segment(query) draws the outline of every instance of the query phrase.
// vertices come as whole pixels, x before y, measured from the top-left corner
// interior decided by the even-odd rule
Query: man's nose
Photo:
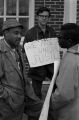
[[[18,37],[19,38],[21,38],[21,34],[19,32]]]

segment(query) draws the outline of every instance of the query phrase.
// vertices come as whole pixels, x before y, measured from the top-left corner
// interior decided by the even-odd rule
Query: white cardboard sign
[[[46,38],[48,39],[43,39],[36,41],[25,43],[24,47],[25,49],[26,54],[30,65],[30,67],[35,67],[42,66],[48,64],[54,63],[55,60],[59,60],[60,58],[59,52],[59,48],[58,39],[56,38]]]

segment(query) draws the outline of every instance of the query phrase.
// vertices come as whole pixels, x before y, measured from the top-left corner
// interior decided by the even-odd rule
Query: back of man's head
[[[64,37],[67,39],[71,39],[74,44],[77,44],[75,43],[79,42],[79,26],[77,24],[73,23],[67,23],[61,26],[61,31],[64,32]]]

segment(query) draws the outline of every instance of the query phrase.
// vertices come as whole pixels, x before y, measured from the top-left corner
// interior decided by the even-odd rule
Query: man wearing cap
[[[24,110],[28,115],[28,120],[36,120],[40,113],[42,105],[42,102],[38,99],[40,98],[36,97],[29,82],[27,78],[25,78],[24,64],[23,59],[23,54],[20,55],[20,51],[22,51],[19,49],[19,45],[21,38],[21,34],[23,27],[17,20],[13,19],[8,19],[10,20],[5,21],[2,28],[4,37],[1,41],[0,39],[0,120],[22,120]],[[25,106],[25,111],[24,109]]]

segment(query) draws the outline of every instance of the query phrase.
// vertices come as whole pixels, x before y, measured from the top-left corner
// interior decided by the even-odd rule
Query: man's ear
[[[5,35],[3,36],[7,36],[9,32],[9,30],[5,30],[3,34]]]

